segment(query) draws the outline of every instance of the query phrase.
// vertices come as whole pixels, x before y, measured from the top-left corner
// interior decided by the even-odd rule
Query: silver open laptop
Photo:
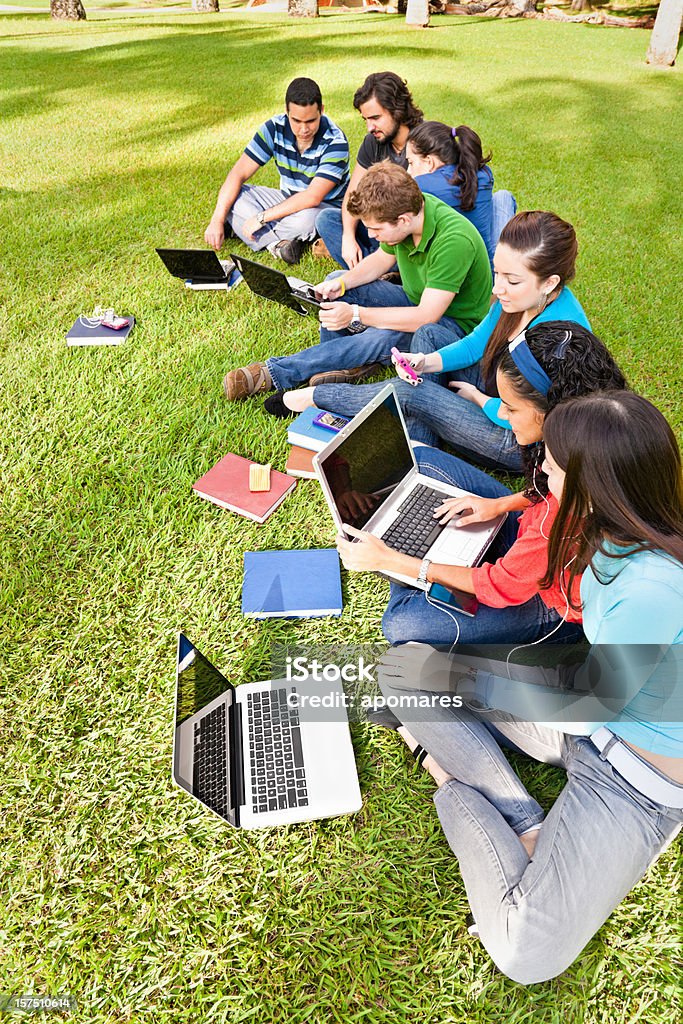
[[[176,783],[233,826],[247,828],[281,825],[355,812],[363,805],[340,683],[269,681],[233,686],[181,632],[178,644],[177,683],[173,776]],[[310,707],[312,696],[320,698],[332,694],[334,712]]]
[[[420,473],[394,387],[390,382],[362,411],[355,416],[312,461],[335,523],[340,530],[347,524],[382,538],[389,546],[410,555],[449,565],[472,566],[479,564],[505,519],[503,515],[490,522],[456,528],[454,519],[444,527],[433,517],[434,509],[448,498],[463,496],[470,493]],[[431,585],[397,573],[386,573],[394,579],[428,591]]]

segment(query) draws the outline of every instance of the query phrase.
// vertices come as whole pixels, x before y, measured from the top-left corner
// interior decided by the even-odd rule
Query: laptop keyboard
[[[298,710],[287,705],[287,695],[295,690],[283,688],[247,694],[248,730],[251,767],[252,811],[258,813],[307,806],[308,796],[302,749]]]
[[[382,536],[382,540],[394,549],[411,556],[423,558],[445,527],[432,518],[434,510],[446,500],[449,495],[419,483],[411,492],[408,497],[398,508],[399,516]]]
[[[226,714],[225,705],[220,705],[194,725],[193,791],[195,796],[221,816],[227,817],[229,812],[227,765]]]

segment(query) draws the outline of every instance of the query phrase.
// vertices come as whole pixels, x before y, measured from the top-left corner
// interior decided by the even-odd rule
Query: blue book
[[[244,552],[244,577],[242,595],[242,612],[245,616],[259,619],[272,618],[297,618],[331,616],[340,616],[343,608],[339,556],[335,549]]]
[[[290,425],[288,429],[288,440],[290,444],[305,448],[319,453],[335,437],[337,432],[318,425],[314,425],[313,420],[323,411],[316,407],[310,407],[298,416]]]

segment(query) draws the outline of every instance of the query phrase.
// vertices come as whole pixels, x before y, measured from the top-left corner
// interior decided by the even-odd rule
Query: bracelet
[[[341,289],[339,297],[343,297],[346,292],[346,285],[343,277],[339,278],[339,283],[341,287]]]

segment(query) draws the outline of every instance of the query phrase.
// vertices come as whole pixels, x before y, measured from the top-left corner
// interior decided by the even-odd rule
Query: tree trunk
[[[219,4],[219,0],[192,0],[192,9],[196,12],[200,13],[215,12],[220,12]]]
[[[590,0],[573,0],[572,5],[572,11],[584,11],[591,10],[591,5]]]
[[[86,12],[80,0],[50,0],[50,6],[51,16],[56,19],[67,20],[86,20]]]
[[[288,14],[290,17],[305,18],[314,18],[319,16],[318,5],[318,0],[288,0]]]
[[[428,0],[407,0],[405,24],[415,27],[427,27],[429,24],[429,5]]]
[[[521,14],[528,13],[536,12],[536,4],[535,0],[510,0],[510,5]]]
[[[670,66],[674,64],[676,57],[679,36],[683,19],[683,0],[661,0],[647,53],[646,63],[658,66]]]

